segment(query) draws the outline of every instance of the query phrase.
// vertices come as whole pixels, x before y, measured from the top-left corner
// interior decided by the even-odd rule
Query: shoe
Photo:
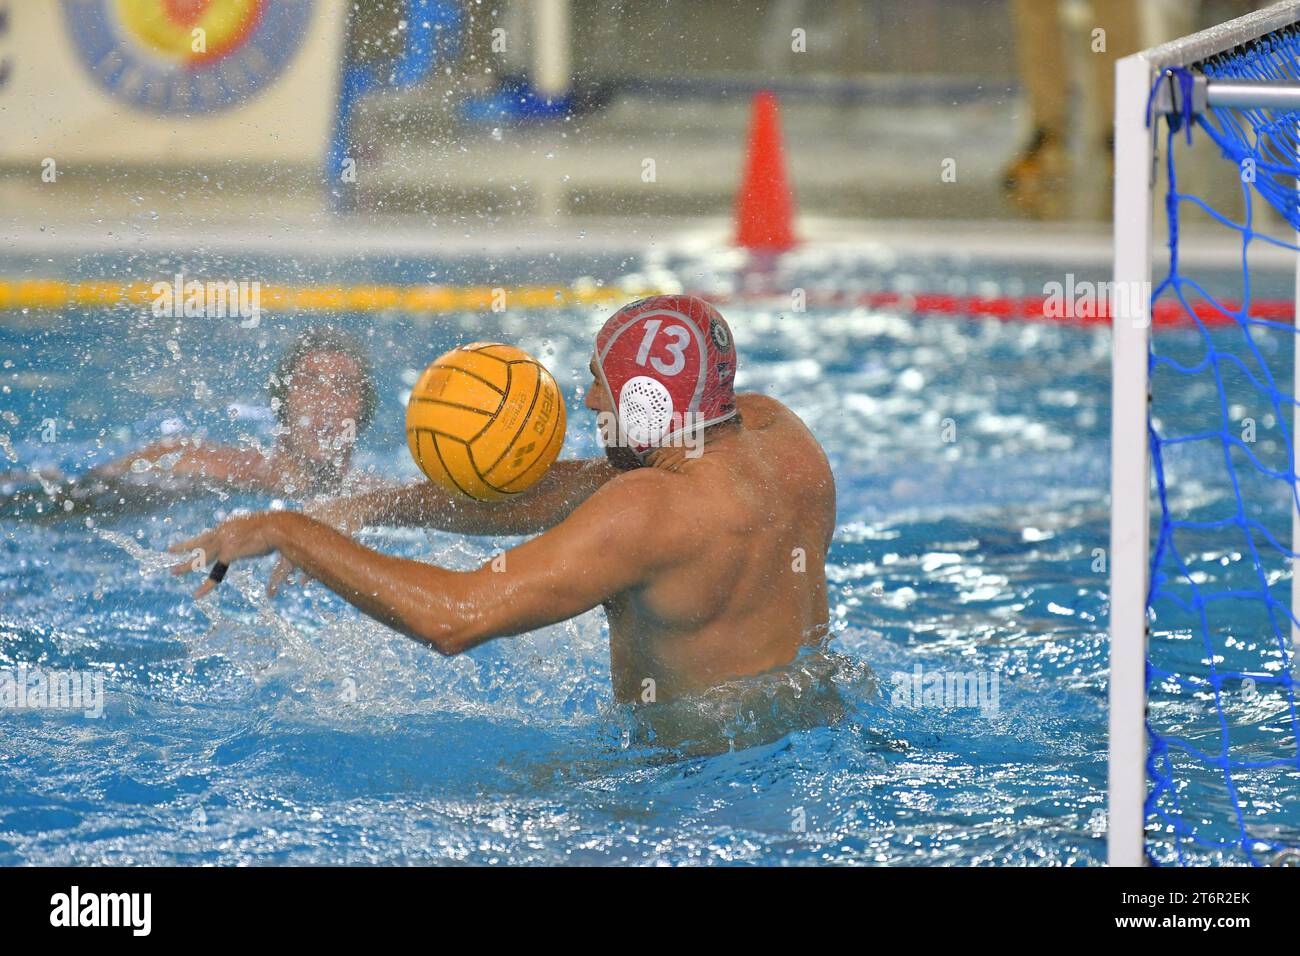
[[[1050,128],[1039,127],[1034,132],[1029,142],[1021,152],[1003,171],[1002,188],[1009,198],[1030,214],[1040,217],[1056,216],[1063,209],[1065,198],[1067,156],[1060,134]]]

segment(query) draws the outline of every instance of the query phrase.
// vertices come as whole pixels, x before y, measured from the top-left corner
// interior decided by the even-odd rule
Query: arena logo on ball
[[[115,98],[160,115],[222,111],[246,101],[271,84],[284,71],[302,45],[317,0],[212,0],[206,3],[142,0],[124,3],[113,0],[64,0],[65,21],[74,49],[98,84]]]

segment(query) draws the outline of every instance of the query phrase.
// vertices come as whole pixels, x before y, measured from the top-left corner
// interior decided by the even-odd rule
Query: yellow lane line
[[[531,309],[608,304],[655,293],[651,290],[625,290],[611,287],[526,285],[522,286],[380,285],[314,285],[296,286],[262,283],[257,289],[259,308],[314,312],[366,312],[389,311],[420,313],[525,308]],[[154,283],[97,281],[80,282],[46,279],[0,279],[0,309],[54,309],[72,306],[110,307],[125,304],[153,305],[159,296]],[[238,301],[232,296],[232,308]]]

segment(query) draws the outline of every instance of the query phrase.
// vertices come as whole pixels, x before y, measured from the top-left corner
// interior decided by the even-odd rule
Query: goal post
[[[1146,775],[1145,686],[1147,594],[1149,539],[1149,455],[1147,438],[1149,297],[1125,295],[1112,314],[1112,425],[1110,641],[1108,807],[1108,860],[1111,865],[1139,865],[1142,860]],[[1116,66],[1114,225],[1114,279],[1116,288],[1151,288],[1152,262],[1154,140],[1146,122],[1146,101],[1155,67],[1140,53],[1120,60]]]
[[[1153,453],[1161,443],[1151,426],[1153,252],[1168,239],[1155,233],[1159,162],[1165,162],[1166,113],[1174,112],[1183,122],[1199,110],[1240,110],[1252,117],[1300,110],[1300,62],[1295,71],[1258,70],[1262,77],[1206,76],[1200,66],[1218,55],[1270,48],[1271,38],[1300,24],[1300,0],[1288,0],[1210,29],[1119,60],[1116,64],[1114,226],[1112,311],[1113,346],[1108,725],[1108,863],[1136,867],[1147,861],[1148,800],[1152,791],[1149,769],[1157,764],[1148,718],[1153,553],[1152,549]],[[1230,678],[1253,679],[1254,670],[1216,670],[1216,653],[1209,651],[1208,677],[1188,677],[1186,685],[1212,697],[1222,719],[1220,695]],[[1225,754],[1232,741],[1224,729],[1219,754],[1183,747],[1223,776],[1235,807],[1238,797],[1232,774],[1255,767]],[[1300,360],[1281,387],[1292,389],[1287,417],[1289,465],[1281,477],[1295,479],[1294,447],[1289,438],[1300,432],[1293,396],[1300,395]],[[1253,848],[1273,845],[1247,828],[1238,811],[1236,840],[1224,838],[1219,845],[1242,851],[1250,862],[1258,862]],[[1288,533],[1278,533],[1282,548],[1300,552],[1300,513],[1292,504]],[[1292,621],[1285,624],[1289,643],[1300,603],[1300,576],[1292,575],[1289,596]],[[1187,571],[1195,606],[1207,621],[1198,572]],[[1170,527],[1202,527],[1191,522],[1173,522],[1162,512],[1160,545],[1170,540]],[[1235,489],[1233,442],[1225,431],[1220,437]],[[1247,339],[1252,333],[1247,303],[1237,319]],[[1193,333],[1207,334],[1204,322],[1194,315],[1187,324]],[[1300,302],[1300,260],[1289,295]],[[1211,846],[1216,841],[1194,831],[1186,840]],[[1283,677],[1279,684],[1295,713],[1290,681]],[[1174,286],[1175,304],[1188,305],[1181,286]],[[1193,442],[1195,436],[1166,440],[1170,459],[1174,442]],[[1161,506],[1165,505],[1163,474],[1158,479]],[[1258,764],[1268,768],[1287,763],[1282,759]],[[1271,601],[1267,582],[1262,591],[1265,606]],[[1289,672],[1289,652],[1283,649],[1284,668]],[[1218,408],[1206,412],[1218,425]],[[1213,149],[1200,130],[1192,133]],[[1164,739],[1160,756],[1169,761]],[[1215,300],[1211,307],[1232,313]],[[1247,245],[1254,233],[1243,230]],[[1202,629],[1214,632],[1213,619]]]

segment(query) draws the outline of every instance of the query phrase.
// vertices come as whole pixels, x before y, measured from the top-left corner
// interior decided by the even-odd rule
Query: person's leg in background
[[[1119,59],[1142,49],[1142,16],[1139,5],[1130,0],[1092,0],[1094,30],[1104,30],[1104,50],[1090,30],[1093,87],[1090,141],[1097,143],[1097,151],[1088,150],[1086,161],[1098,160],[1106,163],[1108,171],[1108,189],[1113,188],[1114,168],[1113,122],[1115,98],[1115,63]]]
[[[1020,153],[1003,171],[1003,187],[1013,200],[1031,213],[1045,214],[1052,195],[1060,195],[1066,172],[1066,115],[1069,91],[1069,77],[1064,55],[1064,38],[1057,0],[1013,0],[1011,7],[1014,25],[1020,81],[1030,114],[1030,139]]]
[[[1095,94],[1092,99],[1091,134],[1100,135],[1102,145],[1114,158],[1115,61],[1141,50],[1141,12],[1133,0],[1092,0],[1092,16],[1096,23],[1095,30],[1105,30],[1105,49],[1092,48],[1092,81]]]
[[[1180,37],[1187,36],[1205,26],[1201,21],[1203,3],[1199,0],[1145,0],[1137,5],[1138,9],[1139,32],[1142,47],[1153,46]]]

